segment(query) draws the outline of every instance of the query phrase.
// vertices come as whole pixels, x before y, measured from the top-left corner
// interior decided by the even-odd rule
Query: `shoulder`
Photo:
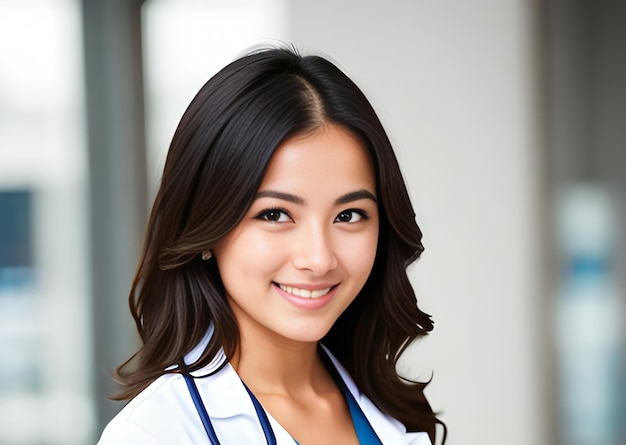
[[[130,401],[107,425],[102,434],[98,445],[126,444],[146,445],[175,443],[180,444],[191,443],[201,443],[206,437],[203,427],[200,421],[183,376],[178,373],[167,373],[158,378]],[[213,327],[211,326],[202,340],[184,359],[187,364],[195,362],[200,356],[211,338]],[[211,363],[199,372],[210,373],[216,373],[225,359],[222,350]],[[176,368],[172,367],[167,370]]]
[[[172,373],[161,376],[133,399],[112,419],[103,432],[98,445],[128,444],[139,445],[207,443],[208,438],[184,378],[181,374]],[[223,367],[216,370],[209,367],[192,372],[196,386],[216,432],[224,443],[236,443],[257,444],[264,436],[253,405],[239,377],[227,362]]]
[[[196,435],[203,432],[196,424],[194,415],[197,417],[183,378],[181,374],[167,374],[160,377],[134,398],[112,419],[103,432],[98,445],[121,444],[137,444],[144,445],[175,443],[194,443],[203,436]]]
[[[427,445],[432,445],[428,434],[424,432],[407,432],[405,427],[401,422],[379,410],[369,399],[366,395],[361,392],[349,374],[341,364],[325,346],[324,349],[330,358],[348,388],[361,408],[376,433],[384,444]]]

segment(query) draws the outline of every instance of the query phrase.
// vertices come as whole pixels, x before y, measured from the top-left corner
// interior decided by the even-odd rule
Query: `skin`
[[[371,272],[376,252],[379,227],[374,169],[364,146],[352,133],[338,126],[328,125],[312,133],[291,138],[279,146],[271,160],[255,200],[239,225],[214,248],[214,253],[241,335],[241,346],[230,360],[231,364],[268,412],[302,445],[323,443],[358,444],[346,402],[317,356],[317,344],[357,295]],[[325,295],[319,298],[301,298],[306,291]],[[302,293],[292,288],[306,289]]]

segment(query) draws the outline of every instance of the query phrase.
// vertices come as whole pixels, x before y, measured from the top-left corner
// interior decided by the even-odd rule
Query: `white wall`
[[[423,232],[426,250],[421,261],[410,271],[423,309],[433,315],[437,325],[431,337],[421,341],[401,365],[412,376],[427,379],[434,370],[434,379],[427,392],[433,405],[450,428],[449,445],[541,444],[548,442],[541,357],[542,314],[547,303],[540,301],[538,210],[539,206],[538,157],[533,113],[536,97],[533,73],[531,2],[516,0],[361,1],[355,0],[288,1],[287,32],[283,39],[330,54],[361,85],[379,113],[397,150]]]
[[[237,0],[223,3],[203,0],[149,0],[142,7],[142,17],[146,98],[147,143],[148,171],[150,194],[155,195],[163,168],[169,144],[180,119],[192,99],[204,83],[220,69],[253,46],[261,43],[274,44],[277,35],[283,35],[285,0]]]

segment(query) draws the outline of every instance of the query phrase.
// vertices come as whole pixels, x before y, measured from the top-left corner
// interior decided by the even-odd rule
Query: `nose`
[[[335,244],[328,229],[318,226],[301,227],[296,240],[294,238],[292,261],[295,267],[300,270],[307,270],[315,276],[322,276],[326,273],[336,268],[338,264],[337,256],[335,254]]]

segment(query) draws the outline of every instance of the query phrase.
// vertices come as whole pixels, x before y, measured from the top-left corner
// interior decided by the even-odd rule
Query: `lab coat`
[[[103,432],[98,445],[210,444],[183,377],[180,373],[170,373],[160,377],[134,398],[112,419]],[[239,376],[229,363],[219,369],[226,359],[222,351],[209,365],[190,374],[196,377],[195,381],[218,438],[223,445],[266,445],[265,436],[251,400]],[[336,368],[378,436],[384,445],[431,445],[428,435],[424,433],[407,433],[403,424],[379,411],[370,400],[360,392],[346,371],[331,353],[327,351]],[[279,445],[294,445],[294,438],[267,412],[272,427]],[[193,363],[200,355],[210,338],[210,330],[202,341],[185,359],[185,363]]]

